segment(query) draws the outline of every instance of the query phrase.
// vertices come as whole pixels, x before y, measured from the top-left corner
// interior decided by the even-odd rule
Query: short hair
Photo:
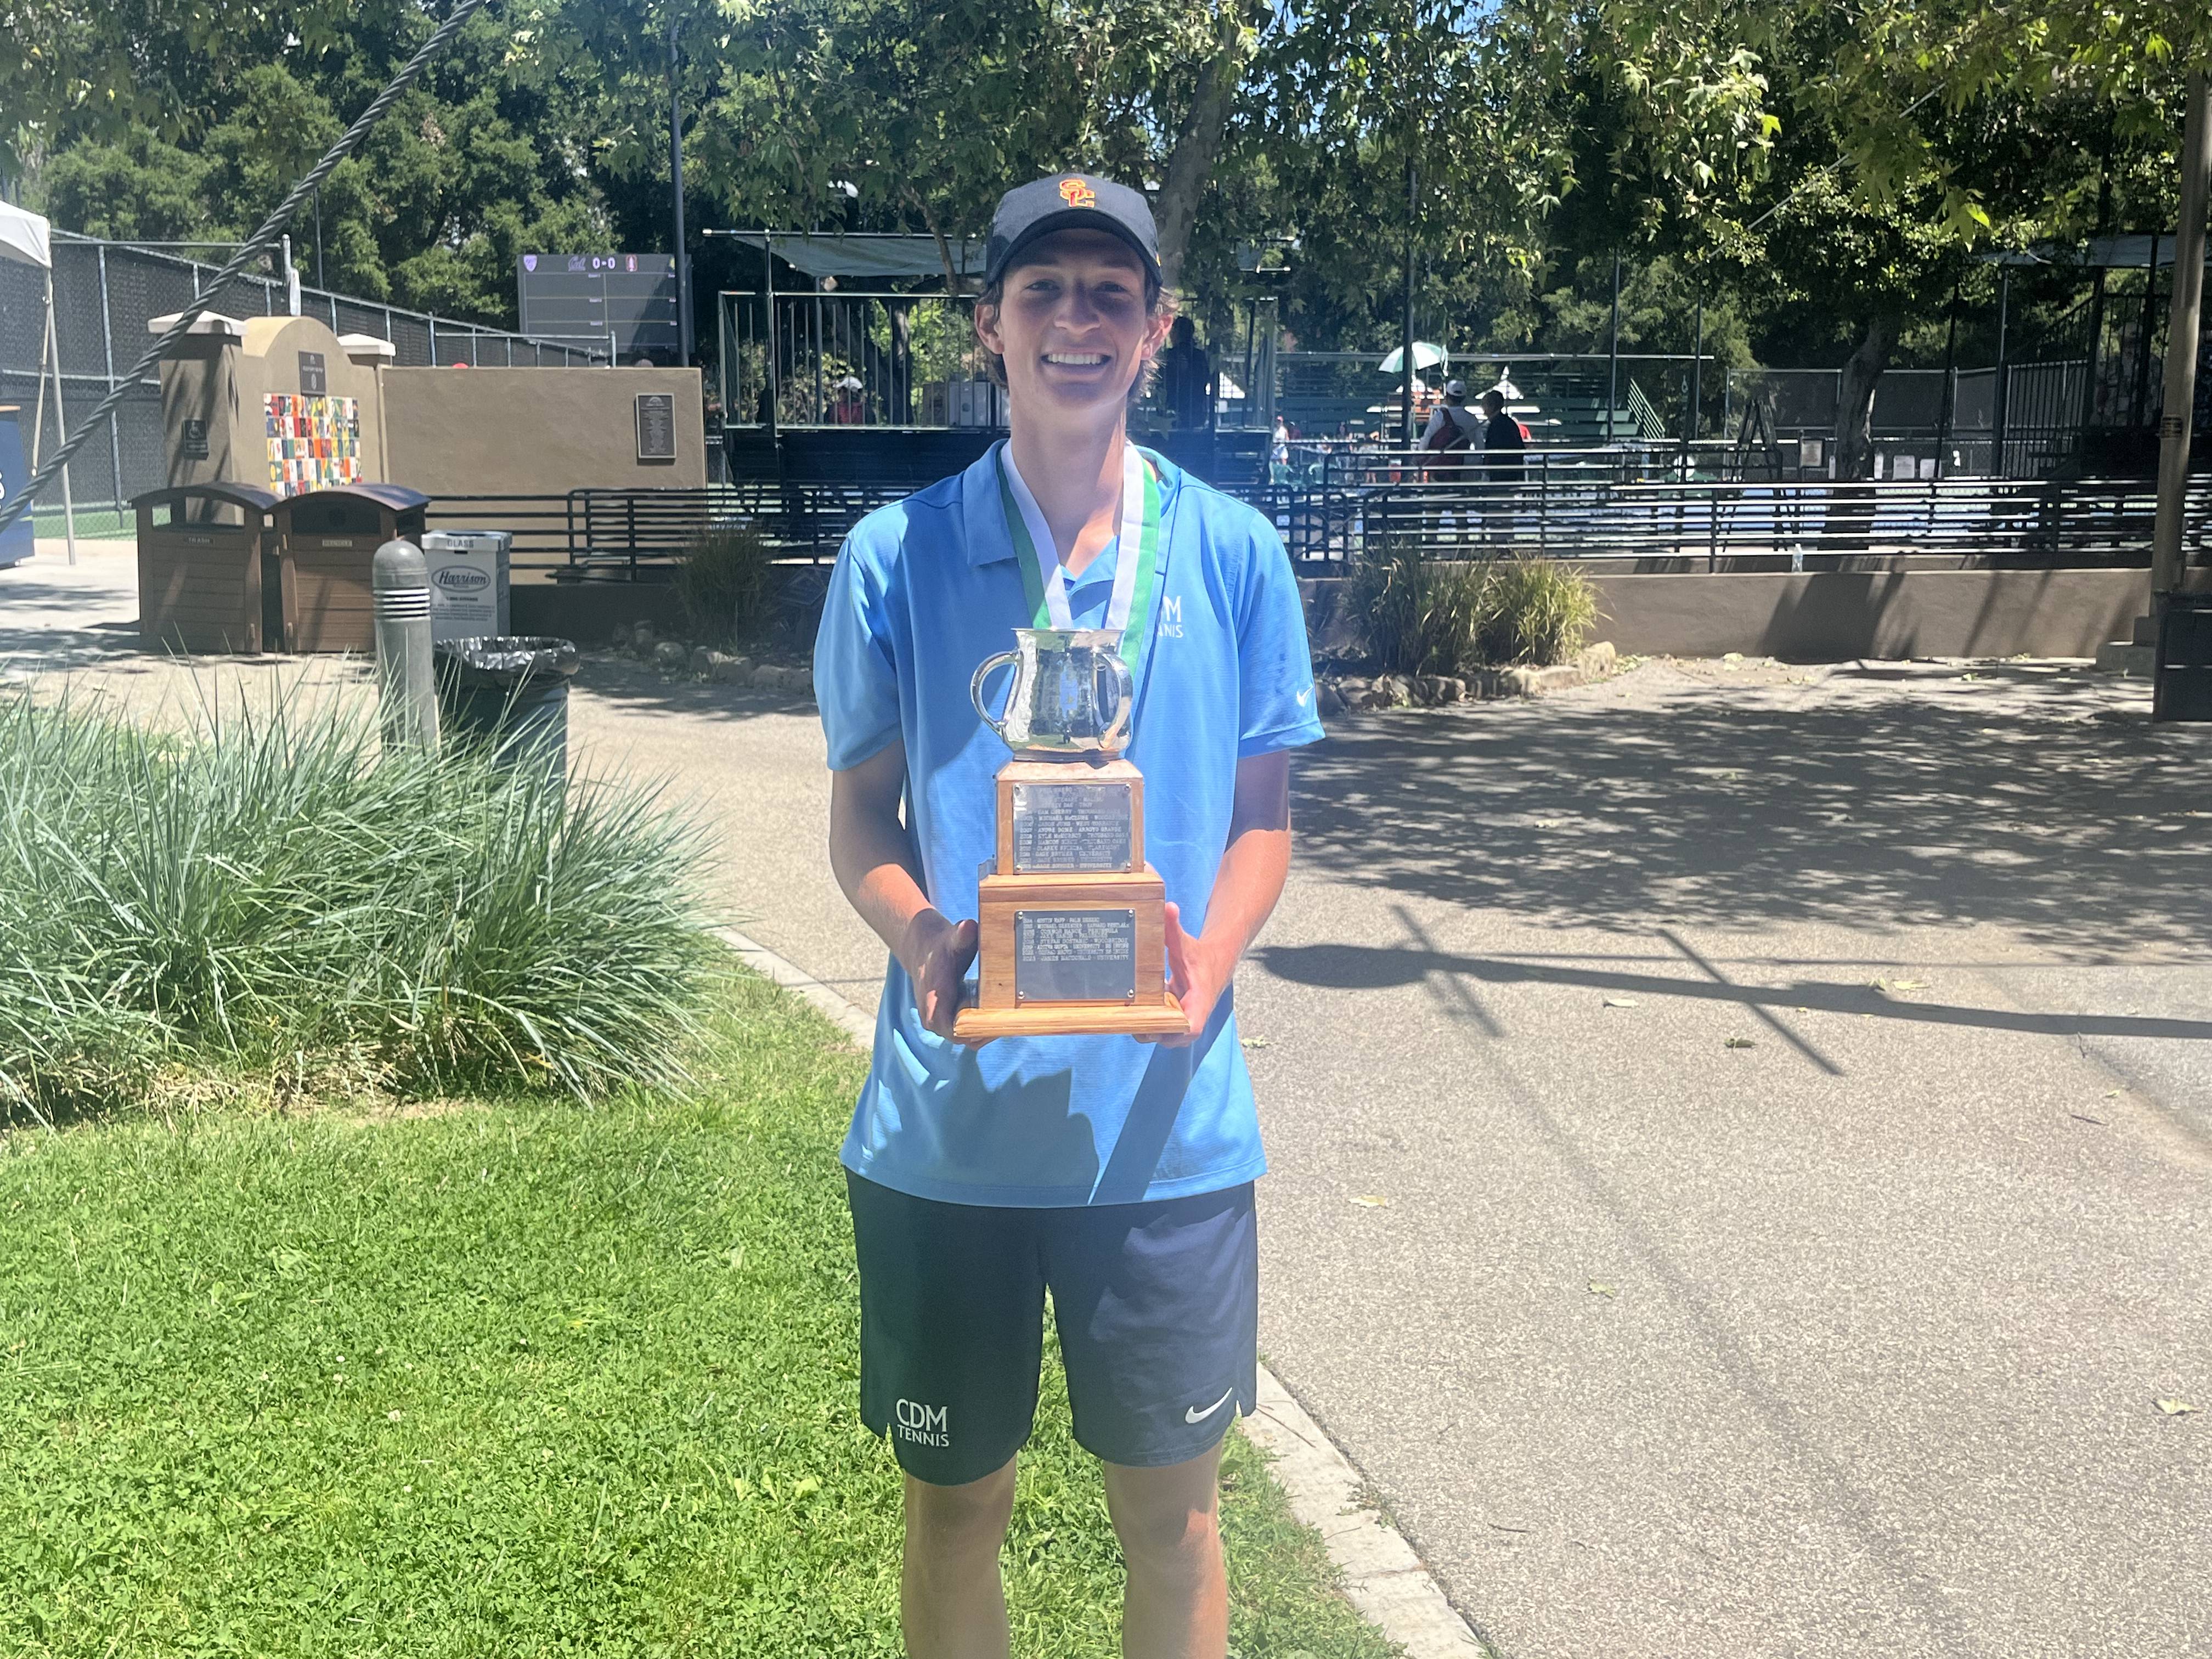
[[[1173,319],[1181,316],[1179,301],[1175,292],[1165,288],[1147,271],[1145,276],[1145,303],[1147,318],[1166,315]],[[1005,277],[1022,266],[1018,255],[997,281],[988,284],[976,298],[970,321],[980,323],[979,311],[987,305],[995,312],[1002,308]],[[1128,401],[1133,407],[1152,391],[1160,369],[1157,353],[1132,385]],[[1002,390],[1007,386],[1003,357],[983,343],[978,332],[977,343],[982,352],[988,378]]]

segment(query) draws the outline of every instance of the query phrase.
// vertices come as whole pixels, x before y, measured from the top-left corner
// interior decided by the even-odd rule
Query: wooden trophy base
[[[1142,1008],[1125,1004],[1062,1004],[1003,1010],[984,1010],[972,1002],[963,1006],[955,1018],[955,1040],[968,1042],[1019,1036],[1086,1036],[1125,1035],[1166,1036],[1178,1034],[1187,1030],[1187,1019],[1173,993],[1163,991],[1159,1006]]]
[[[976,998],[956,1016],[955,1036],[963,1040],[1030,1035],[1174,1035],[1188,1029],[1183,1011],[1164,981],[1164,882],[1148,865],[1134,872],[984,874],[979,885],[979,982]]]

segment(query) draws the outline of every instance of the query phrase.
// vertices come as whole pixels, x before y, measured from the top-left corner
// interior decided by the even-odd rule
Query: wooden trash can
[[[371,565],[376,548],[396,538],[420,542],[428,497],[420,492],[389,483],[366,483],[307,491],[285,500],[276,508],[286,648],[295,653],[373,653],[374,647]]]
[[[195,653],[257,653],[282,646],[283,629],[271,515],[281,498],[257,487],[218,482],[160,489],[135,497],[142,642],[149,650],[179,650]]]

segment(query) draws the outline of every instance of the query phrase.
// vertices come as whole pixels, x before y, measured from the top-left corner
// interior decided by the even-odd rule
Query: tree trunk
[[[1155,204],[1161,263],[1165,285],[1172,289],[1179,285],[1200,197],[1219,159],[1229,118],[1243,67],[1245,0],[1231,0],[1221,8],[1215,52],[1206,66],[1170,158],[1164,182]]]
[[[913,307],[911,302],[887,301],[884,305],[889,319],[891,341],[892,419],[896,425],[912,425],[912,325]]]
[[[909,199],[920,213],[936,245],[945,276],[947,295],[957,298],[965,291],[963,279],[954,261],[947,239],[926,197],[918,190],[909,185],[907,192]]]
[[[1876,387],[1899,337],[1900,320],[1893,313],[1877,314],[1869,324],[1865,335],[1840,372],[1834,432],[1838,480],[1870,478],[1875,454],[1871,428],[1871,411]]]

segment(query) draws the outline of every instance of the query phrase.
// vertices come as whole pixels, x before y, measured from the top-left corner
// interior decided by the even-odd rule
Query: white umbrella
[[[46,309],[44,356],[32,444],[31,467],[35,474],[43,429],[47,368],[50,364],[56,406],[58,441],[65,444],[67,439],[56,335],[50,223],[46,218],[0,201],[0,257],[42,270],[45,275]],[[76,563],[73,503],[68,468],[65,463],[61,473],[68,562]]]
[[[1449,359],[1448,351],[1441,346],[1430,342],[1414,341],[1413,348],[1415,371],[1432,367],[1449,366]],[[1401,373],[1403,362],[1403,347],[1393,349],[1377,366],[1384,373]]]

